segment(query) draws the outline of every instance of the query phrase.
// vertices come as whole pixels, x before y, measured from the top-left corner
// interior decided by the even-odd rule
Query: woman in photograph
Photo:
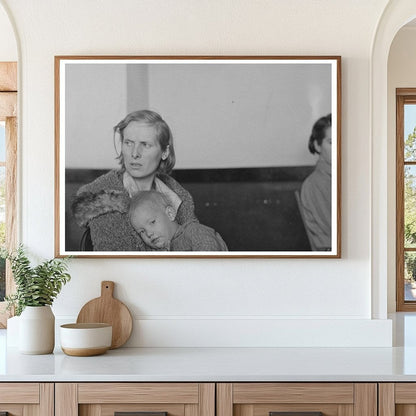
[[[329,114],[317,120],[313,126],[311,135],[308,144],[309,151],[313,154],[318,154],[319,157],[313,172],[306,178],[302,185],[301,190],[300,197],[305,226],[311,245],[312,251],[326,251],[331,250],[331,143],[332,139],[331,128],[332,124],[331,119],[331,114]]]
[[[149,110],[141,110],[129,114],[114,127],[114,138],[119,135],[121,143],[121,151],[118,157],[121,167],[110,171],[80,188],[72,205],[73,213],[78,225],[89,228],[93,251],[143,251],[147,249],[141,238],[131,225],[127,214],[130,201],[139,191],[148,190],[155,190],[165,195],[175,209],[176,220],[180,225],[191,220],[196,220],[194,210],[194,203],[190,194],[177,182],[170,175],[175,163],[175,156],[172,135],[169,127],[159,114]]]

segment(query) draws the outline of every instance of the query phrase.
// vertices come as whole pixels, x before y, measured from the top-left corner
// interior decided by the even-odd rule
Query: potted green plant
[[[44,354],[51,353],[54,348],[55,319],[51,307],[53,302],[63,287],[70,279],[68,271],[68,258],[46,260],[33,267],[22,244],[15,250],[10,252],[4,251],[1,255],[10,261],[11,268],[16,286],[16,292],[5,297],[9,310],[14,310],[14,314],[19,316],[19,349],[22,353],[31,354]]]

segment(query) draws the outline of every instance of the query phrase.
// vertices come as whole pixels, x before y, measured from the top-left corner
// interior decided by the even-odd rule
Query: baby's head
[[[178,224],[175,220],[175,211],[168,200],[162,193],[154,191],[141,191],[132,200],[130,204],[129,213],[130,222],[134,228],[139,234],[145,244],[152,248],[160,250],[169,248],[170,241],[178,228]]]

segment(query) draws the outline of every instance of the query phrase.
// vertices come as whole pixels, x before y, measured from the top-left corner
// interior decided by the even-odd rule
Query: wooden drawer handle
[[[115,411],[114,416],[167,416],[167,412],[160,412],[142,411],[139,411],[135,412],[116,412]]]
[[[269,412],[269,416],[323,416],[322,412],[306,412],[292,411],[294,412],[288,411],[290,412]]]

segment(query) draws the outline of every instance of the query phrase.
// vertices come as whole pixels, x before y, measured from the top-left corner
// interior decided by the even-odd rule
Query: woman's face
[[[155,174],[162,158],[167,158],[166,152],[163,152],[159,143],[155,127],[143,122],[131,121],[124,130],[124,137],[121,152],[123,156],[124,164],[126,170],[133,178],[140,179],[147,178]]]
[[[332,131],[331,127],[327,127],[325,130],[325,135],[320,146],[316,144],[316,148],[317,150],[320,154],[320,158],[321,158],[326,162],[331,165],[332,145]]]

